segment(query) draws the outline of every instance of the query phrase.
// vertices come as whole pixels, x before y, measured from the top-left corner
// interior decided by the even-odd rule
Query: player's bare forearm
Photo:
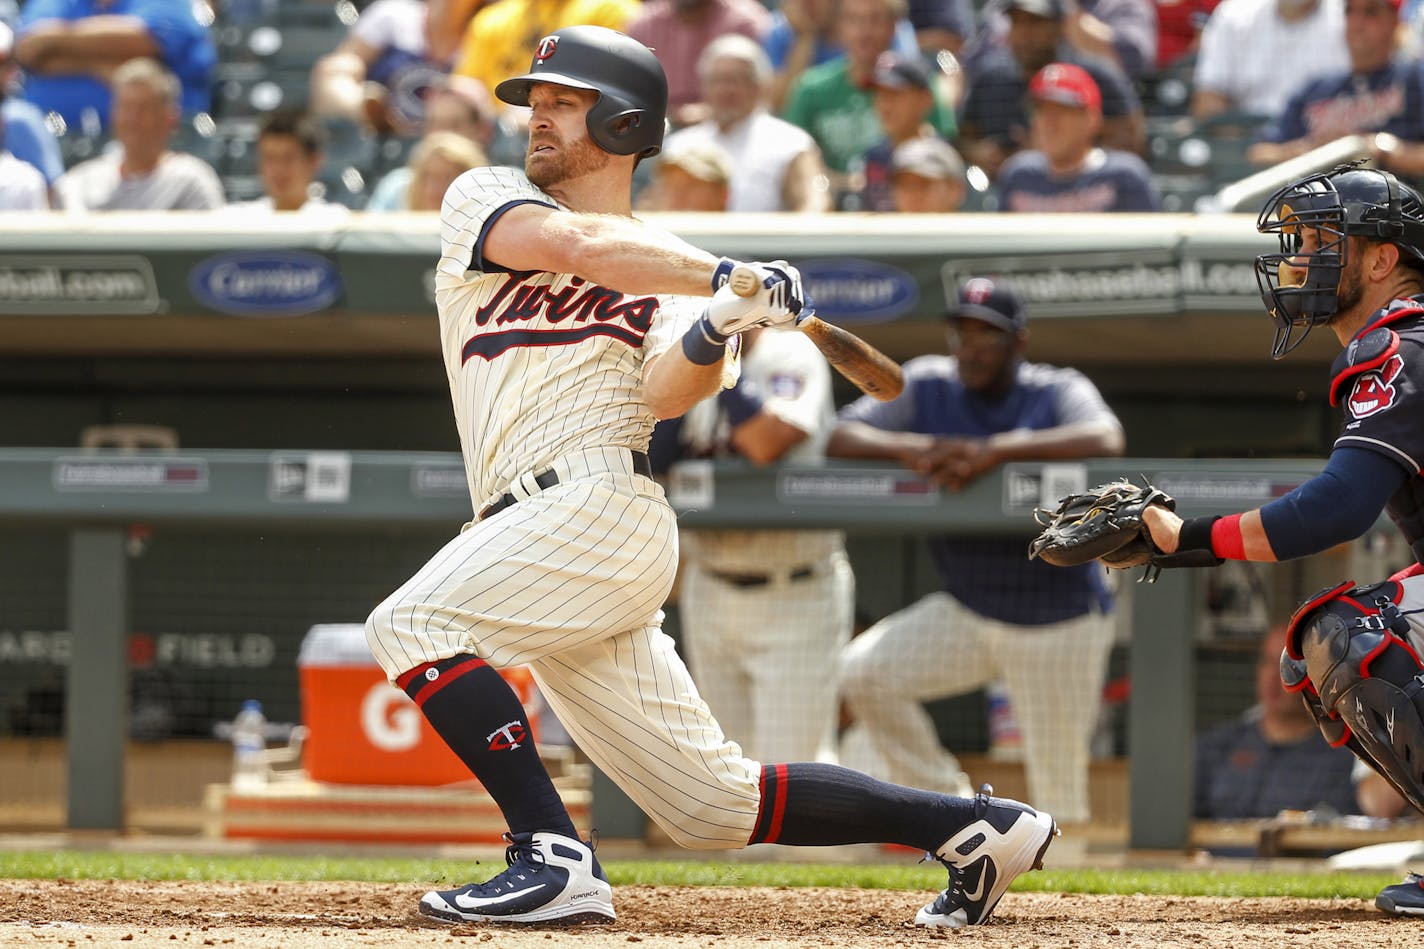
[[[897,461],[906,467],[912,467],[915,460],[932,448],[935,442],[934,436],[922,433],[889,431],[859,421],[847,421],[836,424],[827,443],[826,452],[828,456],[856,459],[880,459]]]
[[[807,439],[807,432],[783,420],[764,409],[732,430],[730,437],[731,444],[741,456],[756,465],[764,465],[777,461],[791,449]]]
[[[721,386],[722,360],[706,365],[695,364],[675,347],[647,362],[643,371],[643,397],[650,410],[660,420],[679,417],[687,412],[692,406],[716,393]]]
[[[21,62],[31,71],[42,74],[93,73],[106,76],[119,63],[138,57],[157,57],[161,51],[141,18],[121,15],[101,15],[70,22],[50,22],[35,30],[17,51]]]
[[[1121,456],[1125,449],[1125,439],[1121,427],[1108,423],[1078,423],[1037,430],[1021,429],[993,434],[987,438],[987,447],[997,463],[1024,460],[1054,460]]]
[[[719,258],[697,248],[670,233],[650,227],[633,218],[609,214],[583,214],[526,203],[510,209],[489,228],[483,250],[484,258],[514,271],[541,271],[575,274],[599,286],[629,294],[671,294],[711,296],[711,281]]]

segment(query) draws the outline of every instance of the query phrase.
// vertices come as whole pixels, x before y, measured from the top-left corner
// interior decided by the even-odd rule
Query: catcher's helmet
[[[507,103],[527,107],[532,83],[545,82],[595,91],[599,97],[585,118],[591,140],[612,154],[646,157],[659,153],[664,136],[668,94],[667,78],[653,51],[623,33],[599,26],[574,26],[561,29],[538,41],[529,73],[500,82],[495,90],[498,98]]]
[[[1299,180],[1279,190],[1268,199],[1257,221],[1258,232],[1278,234],[1280,252],[1259,255],[1256,264],[1257,281],[1265,304],[1276,326],[1271,353],[1277,360],[1300,344],[1314,325],[1328,324],[1338,309],[1338,288],[1348,257],[1348,237],[1355,236],[1396,244],[1405,260],[1424,270],[1424,202],[1419,193],[1387,171],[1360,167],[1354,162]],[[1318,238],[1315,246],[1302,254],[1303,232],[1314,231]],[[1296,327],[1304,329],[1294,337]]]

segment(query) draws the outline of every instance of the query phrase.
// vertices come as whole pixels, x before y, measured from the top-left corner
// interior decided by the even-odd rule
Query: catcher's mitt
[[[1034,518],[1044,528],[1028,547],[1028,558],[1039,557],[1049,563],[1060,566],[1073,566],[1097,559],[1115,570],[1153,564],[1162,554],[1154,545],[1141,516],[1145,508],[1153,503],[1175,510],[1176,500],[1149,484],[1143,488],[1124,479],[1097,486],[1086,493],[1073,494],[1063,498],[1056,510],[1035,509]]]

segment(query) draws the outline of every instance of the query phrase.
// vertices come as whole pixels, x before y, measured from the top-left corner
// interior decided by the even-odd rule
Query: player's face
[[[957,318],[952,321],[949,336],[950,347],[957,357],[959,376],[969,391],[988,393],[1005,391],[1011,383],[1014,358],[1018,349],[1018,336],[981,320],[970,318]]]
[[[613,156],[592,142],[587,133],[586,114],[597,100],[596,92],[546,83],[537,83],[530,89],[529,100],[531,111],[525,169],[529,180],[537,186],[545,189],[601,170],[610,164]]]
[[[1394,38],[1398,23],[1398,14],[1386,0],[1348,0],[1345,9],[1345,41],[1356,72],[1372,71],[1383,67],[1390,60],[1394,47]]]

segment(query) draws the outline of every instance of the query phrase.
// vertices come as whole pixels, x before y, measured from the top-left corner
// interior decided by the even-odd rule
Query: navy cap
[[[893,89],[917,88],[928,90],[932,84],[932,73],[929,65],[920,55],[907,56],[888,51],[878,56],[872,75],[872,85],[882,88]]]
[[[947,315],[951,318],[970,318],[985,322],[1007,332],[1016,333],[1026,328],[1028,320],[1026,308],[1021,298],[1008,286],[986,277],[974,277],[963,282],[958,288],[956,304]]]

